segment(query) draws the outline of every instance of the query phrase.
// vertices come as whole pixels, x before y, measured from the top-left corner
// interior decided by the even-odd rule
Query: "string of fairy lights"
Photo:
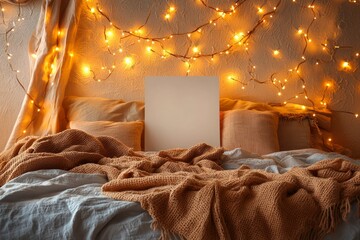
[[[227,10],[212,6],[208,4],[203,0],[199,0],[203,6],[217,13],[216,17],[211,18],[208,22],[203,23],[193,27],[191,31],[171,33],[165,36],[157,36],[155,37],[143,34],[143,29],[149,19],[149,15],[145,22],[134,31],[123,29],[118,25],[112,21],[110,16],[101,8],[98,2],[87,0],[87,7],[97,20],[101,16],[108,22],[104,26],[104,39],[107,45],[108,53],[114,56],[118,53],[112,50],[108,40],[115,35],[114,30],[119,31],[119,41],[129,38],[135,38],[140,43],[145,42],[145,44],[150,43],[146,48],[147,52],[156,54],[162,58],[173,57],[185,63],[186,69],[186,75],[190,74],[192,63],[201,58],[210,58],[212,62],[215,56],[232,54],[240,47],[244,48],[246,53],[249,57],[248,64],[248,69],[249,81],[253,81],[260,84],[266,84],[268,80],[258,80],[256,76],[256,66],[254,65],[249,53],[249,41],[253,34],[261,28],[263,24],[271,20],[277,12],[279,6],[283,0],[279,0],[276,4],[270,11],[266,11],[262,5],[257,8],[257,12],[261,17],[250,30],[245,33],[241,32],[234,34],[233,40],[220,50],[204,53],[196,45],[186,50],[184,54],[171,51],[166,48],[166,41],[178,37],[186,35],[190,38],[195,32],[201,32],[209,26],[212,25],[216,26],[218,22],[236,14],[239,7],[248,1],[246,0],[236,0]],[[301,74],[301,68],[308,60],[306,56],[308,47],[313,41],[310,35],[311,29],[319,15],[316,5],[316,0],[309,1],[311,2],[305,5],[299,1],[291,0],[294,3],[305,9],[309,9],[312,15],[310,23],[305,27],[301,27],[297,28],[296,33],[304,42],[301,56],[298,63],[295,67],[288,70],[290,77],[295,76],[302,84],[302,91],[284,101],[284,105],[293,100],[302,97],[309,101],[313,109],[319,108],[315,101],[310,98],[307,89],[306,79]],[[108,70],[107,74],[102,78],[89,66],[84,66],[84,73],[87,74],[91,73],[94,80],[100,82],[109,78],[117,67],[115,63],[110,67],[101,67],[102,70]],[[278,89],[278,96],[282,96],[285,89],[290,80],[286,78],[282,80],[276,78],[276,73],[272,73],[269,81]],[[329,54],[331,61],[333,61],[338,50],[352,47],[336,45],[331,46],[327,43],[321,43],[323,50]],[[321,108],[327,108],[326,94],[331,87],[332,83],[326,83],[324,89],[321,100],[319,103]],[[170,21],[176,12],[176,7],[172,4],[164,14],[164,21]],[[130,55],[123,58],[125,67],[130,68],[135,65],[135,61]],[[229,75],[228,79],[235,81],[241,84],[241,88],[244,89],[248,82],[242,81],[233,75]],[[349,61],[343,61],[341,65],[343,71],[351,72],[352,67]],[[272,56],[276,57],[281,54],[279,49],[275,49]],[[315,65],[326,62],[326,60],[317,59]],[[117,51],[123,53],[125,49],[121,45]],[[160,47],[160,51],[156,51],[153,45],[157,45]],[[354,58],[352,62],[358,66],[358,62]],[[355,117],[359,117],[357,113],[353,113]],[[357,59],[360,53],[355,53]],[[358,3],[353,0],[349,3]],[[355,67],[353,72],[357,70]]]
[[[193,43],[192,36],[206,31],[211,27],[218,26],[223,21],[227,21],[238,14],[240,8],[250,0],[236,0],[225,9],[210,5],[206,0],[193,0],[208,10],[215,13],[208,21],[192,26],[190,30],[182,32],[174,32],[160,36],[150,36],[143,31],[147,27],[151,12],[147,16],[145,22],[133,30],[125,29],[115,22],[97,1],[91,0],[84,0],[87,12],[93,17],[94,23],[102,23],[104,41],[107,51],[103,54],[108,54],[117,59],[119,55],[124,59],[120,65],[114,60],[110,65],[102,67],[86,65],[83,69],[84,76],[91,76],[93,80],[100,82],[109,79],[116,70],[120,67],[131,69],[137,64],[134,58],[135,53],[129,53],[123,42],[130,39],[144,47],[146,53],[150,53],[162,59],[174,58],[185,64],[185,74],[190,75],[194,63],[199,59],[206,59],[213,63],[216,58],[236,53],[243,49],[248,59],[247,80],[240,79],[234,75],[227,76],[228,79],[239,83],[244,90],[250,81],[260,84],[271,83],[277,90],[277,95],[282,96],[290,81],[294,80],[301,81],[302,89],[295,95],[283,101],[284,105],[302,97],[310,103],[312,109],[326,109],[329,102],[328,94],[333,84],[329,82],[325,83],[320,102],[313,100],[309,95],[307,89],[307,79],[301,74],[302,67],[305,63],[314,62],[315,66],[332,62],[339,62],[341,71],[348,73],[357,80],[354,74],[358,70],[360,58],[359,54],[356,50],[348,60],[337,60],[337,53],[342,50],[347,49],[353,50],[351,46],[345,46],[332,42],[324,42],[320,43],[323,52],[327,54],[328,59],[319,59],[307,58],[308,46],[315,43],[311,37],[312,28],[321,15],[316,0],[312,0],[306,4],[298,0],[287,0],[309,11],[312,17],[308,24],[297,27],[295,33],[303,45],[301,56],[295,66],[286,70],[288,77],[283,79],[277,78],[278,73],[272,73],[269,79],[259,80],[256,73],[257,69],[252,59],[249,49],[251,47],[250,42],[254,35],[279,14],[279,8],[286,0],[278,0],[272,7],[268,0],[264,1],[263,5],[259,6],[255,10],[260,18],[245,32],[237,32],[233,34],[228,42],[222,48],[210,51],[204,51],[200,46]],[[11,41],[10,36],[15,33],[18,25],[26,19],[21,16],[21,7],[18,3],[18,14],[13,20],[5,21],[5,4],[0,3],[0,24],[8,25],[5,35],[5,45],[4,50],[7,57],[9,67],[14,74],[15,79],[29,99],[32,107],[38,112],[42,111],[41,99],[36,98],[27,92],[19,77],[19,70],[14,67]],[[167,41],[185,36],[190,43],[185,51],[169,50]],[[162,15],[164,23],[169,24],[176,15],[177,7],[171,3]],[[37,116],[34,114],[29,122],[24,127],[23,134],[25,134]],[[47,63],[50,67],[50,76],[56,67],[56,58],[53,58],[51,63]],[[275,59],[281,54],[281,49],[274,49],[272,54]],[[350,4],[360,5],[358,0],[348,0]],[[340,111],[351,114],[358,118],[359,114],[354,112]],[[57,30],[58,39],[62,37],[61,30]],[[62,51],[58,46],[54,46],[55,51]],[[72,57],[77,53],[69,52],[68,54]],[[32,54],[33,59],[37,58],[36,54]],[[115,37],[118,41],[109,41]],[[47,95],[45,87],[43,97]],[[112,42],[118,42],[115,47]]]

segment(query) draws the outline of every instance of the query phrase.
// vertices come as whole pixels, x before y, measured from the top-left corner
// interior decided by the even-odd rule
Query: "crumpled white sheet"
[[[72,173],[62,170],[41,170],[27,173],[12,180],[0,188],[0,239],[128,239],[156,239],[160,238],[160,232],[151,230],[152,219],[149,214],[141,208],[139,204],[135,202],[118,201],[107,197],[101,193],[101,185],[107,181],[105,175]],[[224,152],[224,161],[222,165],[226,169],[234,169],[244,164],[255,169],[262,169],[275,173],[283,173],[295,166],[304,167],[324,159],[342,158],[359,165],[360,162],[336,153],[327,153],[314,149],[307,149],[272,153],[264,156],[260,156],[238,149]],[[340,224],[334,233],[329,234],[326,238],[327,240],[348,239],[360,239],[360,220],[358,213],[357,206],[353,203],[351,212],[348,217],[348,221]]]

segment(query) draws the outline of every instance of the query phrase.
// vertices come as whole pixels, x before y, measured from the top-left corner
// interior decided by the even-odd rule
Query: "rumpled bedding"
[[[152,231],[150,225],[152,221],[151,217],[139,207],[139,204],[122,201],[116,201],[102,195],[100,188],[108,179],[104,175],[92,174],[71,173],[59,170],[41,170],[23,174],[7,183],[1,188],[0,207],[0,213],[1,239],[17,239],[33,237],[38,238],[75,238],[97,239],[113,237],[131,239],[151,239],[156,238],[161,234],[157,231]],[[341,155],[331,154],[311,149],[299,151],[273,153],[262,157],[247,153],[238,149],[224,153],[223,167],[229,169],[235,169],[244,164],[256,169],[264,169],[268,172],[284,173],[293,166],[306,166],[324,159],[345,157]],[[359,236],[359,219],[351,214],[347,217],[351,222],[337,228],[336,232],[332,236],[346,232],[348,240]],[[356,212],[357,204],[353,204],[351,213]],[[347,159],[353,163],[358,164],[357,160]]]

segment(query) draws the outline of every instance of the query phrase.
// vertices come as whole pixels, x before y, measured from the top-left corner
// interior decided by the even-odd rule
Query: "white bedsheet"
[[[152,231],[150,225],[152,220],[149,214],[142,209],[138,203],[113,200],[101,194],[101,185],[106,182],[106,177],[102,175],[95,175],[77,174],[59,170],[41,170],[27,173],[17,178],[3,186],[0,191],[0,239],[123,239],[156,239],[160,236],[158,232]]]
[[[102,175],[72,173],[60,170],[41,170],[27,173],[9,182],[0,188],[0,239],[140,239],[159,239],[160,233],[151,229],[152,220],[149,214],[141,208],[138,203],[113,200],[103,195],[100,188],[106,181],[106,177]],[[227,169],[234,169],[244,164],[256,169],[264,169],[269,172],[282,173],[295,166],[307,166],[321,160],[341,157],[359,165],[359,161],[354,160],[342,155],[334,153],[326,153],[313,149],[308,149],[273,153],[263,156],[254,155],[240,149],[224,152],[224,160],[223,167]],[[346,223],[341,224],[334,233],[328,235],[326,239],[360,239],[360,219],[357,215],[358,211],[355,203]]]

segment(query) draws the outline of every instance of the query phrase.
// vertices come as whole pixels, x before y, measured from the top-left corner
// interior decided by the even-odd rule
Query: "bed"
[[[64,102],[68,123],[68,129],[56,134],[40,137],[30,136],[21,140],[0,155],[0,239],[11,239],[192,239],[360,239],[360,161],[342,154],[313,147],[320,141],[314,141],[309,114],[292,109],[280,110],[273,106],[237,100],[221,99],[221,117],[222,147],[212,147],[203,142],[188,149],[171,149],[155,152],[142,152],[143,103],[94,98],[68,97]],[[254,128],[248,137],[241,127],[248,118],[254,120],[245,129]],[[294,131],[294,125],[298,130],[295,138],[280,132],[281,128]],[[317,128],[326,128],[327,124],[318,122]],[[234,141],[242,142],[241,147],[234,145]],[[259,136],[256,131],[268,134]],[[274,135],[279,141],[274,145]],[[287,136],[285,140],[280,141],[281,136]],[[240,132],[232,136],[235,130]],[[344,153],[346,150],[336,147]],[[240,140],[237,134],[242,134]]]

